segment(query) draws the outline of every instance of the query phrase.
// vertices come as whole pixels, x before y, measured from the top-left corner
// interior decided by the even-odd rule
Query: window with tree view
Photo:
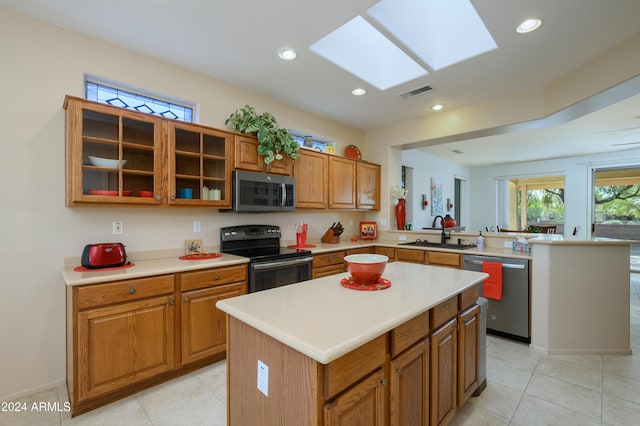
[[[544,233],[562,233],[564,225],[565,205],[564,207],[565,189],[564,176],[541,176],[529,178],[509,178],[508,185],[509,198],[508,229],[513,230],[525,230]]]
[[[594,236],[602,237],[640,240],[640,201],[640,168],[622,168],[620,169],[608,169],[598,170],[594,173],[593,206]]]

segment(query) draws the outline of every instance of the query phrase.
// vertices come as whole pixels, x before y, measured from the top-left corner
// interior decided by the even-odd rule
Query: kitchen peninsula
[[[483,273],[400,262],[389,263],[383,276],[392,282],[391,288],[379,291],[358,291],[341,287],[340,280],[350,275],[344,273],[265,291],[219,301],[217,307],[228,314],[227,367],[228,425],[260,424],[274,425],[389,424],[392,415],[397,422],[403,418],[431,419],[432,424],[450,420],[478,386],[478,345],[479,329],[478,284],[488,276]]]

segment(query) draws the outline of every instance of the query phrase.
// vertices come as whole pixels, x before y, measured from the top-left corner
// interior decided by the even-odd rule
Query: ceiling
[[[497,49],[436,71],[429,69],[428,75],[383,91],[378,90],[310,51],[309,46],[356,16],[371,20],[366,12],[377,0],[233,0],[112,0],[106,3],[95,0],[0,0],[0,5],[54,24],[214,76],[356,128],[367,130],[431,114],[430,105],[441,101],[449,110],[537,89],[580,67],[605,51],[637,33],[640,0],[470,0],[498,45]],[[631,143],[640,141],[640,89],[639,85],[605,109],[600,103],[592,109],[597,111],[558,126],[554,120],[542,120],[534,126],[516,126],[440,141],[427,141],[421,144],[427,152],[470,166],[551,158],[640,147]],[[513,29],[522,20],[534,16],[544,19],[541,29],[527,35],[519,35]],[[282,47],[294,48],[299,53],[296,60],[288,62],[278,59],[277,52]],[[434,89],[406,100],[398,95],[428,84]],[[366,88],[367,95],[356,97],[350,93],[356,87]],[[454,154],[453,149],[461,150],[464,154]]]

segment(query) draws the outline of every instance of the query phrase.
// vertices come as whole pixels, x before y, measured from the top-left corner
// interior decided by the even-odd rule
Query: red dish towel
[[[502,289],[503,285],[502,280],[502,263],[498,262],[494,262],[482,261],[482,271],[489,274],[489,276],[483,283],[483,295],[484,297],[496,300],[501,300],[502,296]]]

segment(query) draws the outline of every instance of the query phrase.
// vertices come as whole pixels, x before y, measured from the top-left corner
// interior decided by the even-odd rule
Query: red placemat
[[[382,290],[390,287],[391,283],[389,280],[382,278],[379,279],[377,283],[369,284],[360,284],[355,282],[352,277],[350,277],[341,279],[340,284],[344,287],[351,289],[369,291]]]
[[[135,266],[134,262],[129,262],[129,263],[122,266],[113,267],[107,268],[100,268],[96,269],[92,268],[88,268],[83,266],[79,266],[74,268],[74,271],[79,272],[99,272],[112,270],[116,270],[129,268]]]
[[[295,245],[290,245],[286,247],[288,248],[299,249],[311,248],[315,248],[317,246],[313,245],[305,245],[301,246]]]
[[[184,255],[179,257],[180,260],[201,260],[217,258],[222,256],[222,254],[218,253],[202,253],[198,254],[194,254]]]

